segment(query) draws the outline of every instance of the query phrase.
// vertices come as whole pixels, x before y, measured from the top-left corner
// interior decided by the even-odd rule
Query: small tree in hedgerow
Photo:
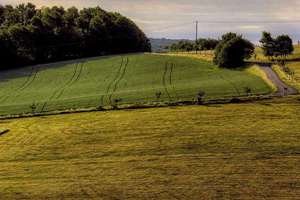
[[[254,45],[249,41],[245,39],[240,35],[238,35],[234,33],[229,33],[222,36],[222,40],[219,44],[215,51],[215,55],[214,62],[216,64],[220,67],[229,68],[236,68],[240,67],[244,65],[244,60],[247,59],[251,58],[251,57],[254,52]]]
[[[292,39],[287,35],[281,35],[276,38],[277,48],[276,50],[280,56],[282,56],[285,60],[287,56],[293,53],[294,50],[293,43]]]
[[[262,35],[262,39],[261,37],[260,43],[262,44],[262,48],[264,56],[265,56],[270,60],[274,55],[275,57],[276,47],[276,42],[272,37],[272,35],[268,32],[263,32]]]
[[[272,33],[264,32],[263,33],[260,42],[262,44],[263,54],[270,59],[270,58],[279,57],[279,56],[282,57],[283,61],[286,60],[286,57],[291,54],[292,54],[294,50],[293,43],[292,39],[287,35],[279,35],[278,37],[274,39],[271,34]]]

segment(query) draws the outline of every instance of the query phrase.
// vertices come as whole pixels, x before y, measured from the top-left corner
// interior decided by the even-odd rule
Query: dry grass
[[[162,55],[179,56],[195,58],[197,58],[211,62],[212,60],[213,62],[214,53],[215,52],[210,50],[208,51],[198,51],[197,53],[193,51],[189,52],[173,52],[165,53],[161,53]]]
[[[281,80],[282,80],[287,84],[299,90],[297,91],[300,91],[300,80],[298,78],[300,74],[298,70],[298,72],[296,71],[294,75],[290,75],[283,71],[282,67],[278,66],[279,65],[275,65],[271,68],[273,68],[273,70],[277,73]],[[291,68],[289,67],[295,63],[289,63],[291,64],[287,67]]]
[[[0,121],[0,129],[10,129],[10,132],[0,137],[0,199],[206,199],[298,199],[300,192],[300,117],[300,105],[297,97],[257,103],[224,105],[220,106],[194,106],[167,108],[75,114]]]

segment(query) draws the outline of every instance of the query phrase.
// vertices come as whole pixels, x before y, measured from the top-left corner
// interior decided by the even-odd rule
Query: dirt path
[[[273,95],[278,96],[283,96],[299,94],[299,92],[294,88],[289,86],[282,81],[279,77],[273,70],[270,65],[262,64],[261,63],[260,67],[267,75],[268,78],[275,84],[278,89],[278,91]]]

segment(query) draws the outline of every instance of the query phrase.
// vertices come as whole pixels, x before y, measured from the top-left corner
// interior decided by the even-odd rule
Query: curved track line
[[[163,86],[168,97],[171,102],[171,97],[168,90],[167,85],[167,79],[166,81],[167,77],[166,78],[168,71],[169,62],[166,62],[165,65],[163,76],[162,80],[163,84]]]
[[[112,104],[112,99],[113,95],[116,91],[120,82],[124,77],[125,76],[127,67],[129,63],[129,59],[127,56],[126,61],[126,62],[123,68],[119,78],[116,80],[114,87],[110,96],[109,97],[110,104]]]
[[[173,77],[172,79],[174,70],[175,67],[175,64],[173,63],[171,63],[171,67],[169,77],[170,88],[171,86],[175,95],[176,99],[178,99],[178,95],[175,89],[175,85],[173,83]]]
[[[74,71],[73,75],[66,84],[63,85],[58,92],[57,96],[54,98],[58,99],[62,94],[67,87],[71,84],[72,84],[72,83],[77,75],[78,68],[80,64],[81,63],[76,63],[75,71]]]
[[[25,84],[23,88],[19,90],[19,94],[14,97],[18,98],[21,94],[21,92],[25,90],[31,86],[32,84],[36,79],[39,72],[39,70],[40,69],[36,68],[35,72],[32,78],[29,82],[27,82],[26,86]]]
[[[82,73],[84,67],[84,63],[80,63],[79,66],[80,64],[80,69],[75,79],[74,79],[69,83],[71,84],[69,84],[64,87],[56,98],[56,99],[60,98],[68,87],[70,87],[76,83],[79,79]]]
[[[28,88],[35,80],[39,72],[39,70],[37,67],[36,70],[32,79],[28,82],[26,86],[25,86],[20,90],[22,91]]]
[[[65,85],[69,84],[74,78],[77,72],[78,64],[77,62],[75,65],[74,72],[72,74],[71,78],[61,87],[55,90],[53,94],[52,94],[48,100],[49,101],[45,101],[42,107],[41,111],[42,113],[48,104],[49,102],[50,101],[56,96],[59,91],[60,93],[60,90],[64,89]]]
[[[27,84],[31,79],[34,72],[34,67],[32,67],[31,70],[30,74],[22,84],[17,88],[16,89],[15,91],[17,92],[21,90],[23,90],[21,89],[25,86],[23,85],[27,85]],[[13,95],[7,94],[9,95],[6,95],[0,99],[0,101],[1,103],[5,102],[8,98],[12,96]]]
[[[110,89],[113,85],[114,83],[118,78],[122,68],[124,62],[124,58],[122,56],[121,61],[121,63],[118,70],[116,75],[112,80],[108,86],[106,90],[106,94],[108,94],[110,90]],[[102,95],[101,99],[101,103],[100,103],[103,107],[104,103],[104,97],[107,95]]]

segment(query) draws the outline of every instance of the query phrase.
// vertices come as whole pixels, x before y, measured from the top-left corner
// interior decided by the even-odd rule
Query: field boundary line
[[[129,63],[129,59],[127,56],[126,61],[126,62],[122,70],[121,71],[120,77],[116,80],[114,87],[111,94],[110,93],[109,99],[111,105],[112,103],[112,99],[113,95],[116,91],[120,82],[124,77],[125,76],[127,67]]]
[[[104,105],[104,97],[108,95],[109,92],[114,83],[118,78],[122,68],[124,60],[123,56],[121,59],[121,63],[118,69],[117,73],[109,84],[106,90],[106,95],[102,95],[101,100],[101,102],[100,102],[103,107]]]

